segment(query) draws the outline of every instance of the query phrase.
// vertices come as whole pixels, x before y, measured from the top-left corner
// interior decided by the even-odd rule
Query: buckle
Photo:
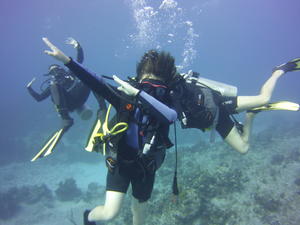
[[[106,165],[110,172],[113,173],[114,173],[115,169],[117,165],[117,160],[110,156],[106,158]]]

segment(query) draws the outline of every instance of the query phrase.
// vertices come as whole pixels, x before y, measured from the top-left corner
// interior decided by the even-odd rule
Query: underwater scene
[[[300,225],[300,87],[300,31],[297,24],[300,20],[300,0],[253,0],[249,1],[233,0],[67,0],[37,1],[2,0],[0,4],[1,44],[0,122],[1,126],[0,185],[0,225],[181,225]]]

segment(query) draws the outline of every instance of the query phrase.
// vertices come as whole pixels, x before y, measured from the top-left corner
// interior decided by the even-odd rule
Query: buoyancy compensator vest
[[[177,110],[181,124],[182,128],[196,128],[200,129],[204,131],[207,129],[216,127],[219,114],[219,110],[220,102],[222,96],[231,96],[235,95],[237,91],[236,87],[218,82],[213,81],[203,78],[199,78],[196,76],[194,76],[194,72],[189,71],[189,74],[178,74],[171,85],[171,90],[170,94],[174,105]],[[203,79],[206,81],[203,83]]]
[[[168,136],[168,126],[166,127],[160,125],[152,117],[147,124],[142,124],[134,117],[134,113],[137,108],[138,102],[134,97],[126,96],[119,92],[116,95],[124,95],[119,97],[121,98],[120,105],[117,110],[116,114],[109,118],[110,110],[111,106],[109,106],[107,110],[99,111],[102,115],[98,115],[98,120],[94,126],[94,130],[91,134],[89,143],[93,144],[87,145],[86,150],[100,152],[106,155],[106,160],[108,168],[117,162],[119,145],[121,140],[125,134],[130,122],[134,121],[140,127],[139,132],[139,139],[143,139],[144,145],[139,150],[137,159],[150,160],[154,161],[156,165],[146,165],[153,171],[159,168],[163,161],[165,156],[165,150],[173,145]],[[157,96],[162,91],[155,84],[154,88]],[[148,114],[147,109],[143,109],[143,107],[139,107],[140,112],[146,115]],[[147,86],[151,85],[148,80],[146,83],[142,84]],[[104,121],[100,121],[100,118],[104,119],[103,113],[106,113]],[[133,85],[138,85],[135,83],[130,83]]]

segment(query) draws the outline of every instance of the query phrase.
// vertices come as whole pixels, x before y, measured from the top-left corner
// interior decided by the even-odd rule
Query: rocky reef
[[[74,178],[68,178],[64,181],[59,182],[59,186],[55,191],[56,197],[57,195],[58,200],[63,201],[74,201],[79,200],[82,196],[82,191],[77,187],[76,182]]]
[[[258,133],[253,136],[250,150],[245,156],[234,151],[221,140],[215,143],[211,143],[200,138],[191,145],[179,145],[177,175],[179,191],[179,196],[172,195],[172,187],[175,164],[174,149],[169,150],[164,163],[157,173],[156,180],[152,196],[148,203],[146,225],[242,225],[298,225],[300,220],[299,210],[300,206],[300,149],[299,145],[300,135],[298,126],[293,127],[269,128]],[[0,194],[0,223],[8,224],[9,219],[18,215],[27,207],[38,204],[42,204],[49,208],[59,205],[62,206],[66,205],[64,210],[69,211],[74,205],[78,206],[75,210],[72,219],[66,220],[66,224],[81,224],[84,209],[103,203],[105,190],[103,186],[93,182],[87,185],[87,189],[83,190],[77,186],[76,181],[72,176],[64,180],[58,181],[56,189],[50,190],[45,184],[30,186],[14,187]],[[132,223],[132,216],[130,208],[131,190],[129,190],[119,216],[112,221],[104,223],[108,225],[123,225]]]
[[[43,201],[50,207],[52,201],[54,200],[52,192],[45,184],[41,184],[43,185],[24,186],[17,188],[19,187],[14,187],[5,192],[0,193],[0,219],[6,220],[16,215],[21,211],[23,206],[35,204],[41,201]]]
[[[172,194],[172,179],[175,163],[173,150],[169,152],[163,165],[157,173],[157,177],[153,193],[147,210],[148,216],[146,224],[175,225],[248,225],[252,224],[261,225],[299,225],[300,217],[297,212],[300,206],[300,186],[299,165],[300,149],[299,145],[300,133],[290,131],[299,127],[291,127],[286,130],[271,127],[253,136],[252,147],[247,155],[242,155],[235,152],[222,141],[212,144],[200,139],[194,146],[179,148],[178,167],[178,181],[180,193],[177,197]],[[130,224],[131,220],[130,211],[130,205],[126,206],[118,218],[106,224],[113,225]]]

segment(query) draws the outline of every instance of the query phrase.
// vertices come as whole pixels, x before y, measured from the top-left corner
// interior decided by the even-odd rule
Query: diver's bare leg
[[[131,209],[133,216],[133,225],[143,225],[145,223],[146,213],[146,202],[142,202],[142,203],[138,201],[139,200],[133,197],[132,200]]]
[[[242,139],[241,135],[236,127],[234,126],[231,130],[227,136],[224,140],[227,144],[228,144],[235,150],[243,154],[248,152],[249,147],[249,142],[244,142],[243,137]]]
[[[278,79],[284,74],[284,70],[277,70],[272,73],[270,78],[266,81],[262,87],[259,95],[255,96],[238,96],[237,101],[237,106],[236,111],[240,112],[246,110],[257,107],[267,104],[270,100]],[[251,133],[253,121],[255,114],[256,113],[248,112],[247,111],[242,135],[235,126],[232,129],[224,140],[227,143],[236,150],[241,153],[247,153],[249,146],[249,141]]]
[[[270,100],[274,89],[276,85],[277,80],[284,74],[284,70],[277,70],[272,73],[272,74],[270,78],[266,81],[262,87],[259,95],[255,96],[238,96],[237,101],[237,106],[236,110],[239,112],[247,110],[252,108],[261,106],[267,104]]]
[[[88,220],[92,222],[93,221],[107,221],[112,219],[116,217],[119,211],[123,200],[125,195],[124,193],[112,191],[106,191],[106,195],[105,204],[102,206],[98,206],[93,209],[89,214],[88,216]]]
[[[235,126],[232,129],[224,140],[227,143],[235,150],[243,154],[247,153],[249,149],[249,141],[251,133],[253,121],[255,114],[256,113],[248,112],[247,111],[243,129],[242,135]]]
[[[243,128],[243,132],[241,136],[241,137],[245,143],[249,143],[249,141],[252,129],[253,120],[255,116],[255,113],[251,112],[247,112],[245,118],[245,120]]]

